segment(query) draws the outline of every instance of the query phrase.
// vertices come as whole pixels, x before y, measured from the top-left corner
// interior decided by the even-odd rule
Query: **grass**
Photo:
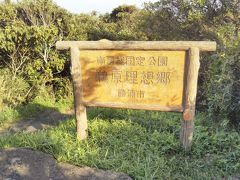
[[[180,114],[176,113],[164,113],[148,111],[121,110],[102,108],[94,108],[88,109],[89,127],[89,138],[85,141],[77,141],[75,137],[75,122],[73,118],[61,123],[57,126],[47,130],[42,130],[35,133],[27,134],[20,133],[10,136],[5,136],[0,138],[0,148],[13,147],[26,147],[52,154],[58,161],[68,162],[80,166],[87,166],[126,173],[135,179],[217,179],[229,177],[234,174],[240,174],[240,135],[236,130],[229,128],[228,120],[224,120],[221,124],[212,123],[204,114],[198,113],[195,125],[193,145],[191,152],[185,152],[181,147],[179,142],[180,122]],[[70,100],[64,103],[62,102],[55,106],[59,109],[63,109],[70,105]]]
[[[73,101],[71,98],[63,100],[60,101],[56,103],[50,100],[44,100],[40,98],[36,98],[34,101],[24,106],[21,105],[14,108],[9,107],[4,109],[0,114],[0,128],[5,126],[8,124],[15,123],[18,121],[22,120],[26,120],[46,110],[52,109],[57,111],[61,112],[68,108],[72,105]]]

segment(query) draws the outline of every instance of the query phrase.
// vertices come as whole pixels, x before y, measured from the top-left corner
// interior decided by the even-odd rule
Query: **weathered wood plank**
[[[140,105],[122,104],[122,105],[118,103],[101,103],[93,102],[95,103],[87,102],[83,102],[84,105],[88,107],[106,107],[119,108],[128,109],[145,110],[161,111],[168,112],[183,112],[183,110],[184,110],[182,106],[172,106],[166,107],[168,106],[151,105]]]
[[[198,73],[200,65],[199,58],[199,49],[194,47],[189,49],[189,57],[187,61],[188,65],[187,66],[187,70],[185,98],[184,110],[183,114],[182,123],[181,135],[180,136],[181,142],[184,148],[187,150],[191,148],[192,139],[193,135],[194,122],[195,110],[196,97],[197,91]]]
[[[87,123],[86,106],[95,106],[121,108],[140,109],[166,111],[174,111],[183,112],[182,121],[182,127],[180,135],[181,142],[185,150],[190,150],[192,142],[194,123],[197,88],[198,72],[200,64],[199,59],[199,51],[216,51],[216,42],[204,41],[114,41],[103,40],[99,41],[58,41],[56,45],[57,49],[71,49],[71,72],[73,81],[75,113],[77,122],[77,137],[81,140],[87,138]],[[128,55],[132,51],[143,52],[150,51],[149,53],[153,54],[154,50],[163,51],[171,51],[172,55],[178,51],[188,51],[188,57],[183,59],[187,62],[181,66],[177,65],[177,67],[185,73],[177,80],[182,83],[181,96],[172,96],[175,97],[181,97],[179,103],[171,103],[176,100],[172,97],[170,102],[158,103],[165,98],[166,93],[159,93],[163,95],[158,101],[151,104],[144,102],[139,103],[136,99],[136,97],[140,98],[144,97],[141,92],[139,96],[134,91],[134,95],[122,96],[119,91],[109,94],[109,91],[113,92],[110,87],[109,84],[113,86],[114,91],[118,86],[110,81],[106,78],[96,78],[97,72],[103,72],[110,73],[111,77],[118,77],[124,76],[127,81],[129,78],[129,72],[135,72],[135,74],[145,74],[145,72],[150,72],[148,78],[155,77],[150,74],[155,75],[160,72],[164,74],[168,71],[162,67],[157,68],[156,72],[146,68],[142,60],[140,64],[142,66],[138,69],[130,63],[117,64],[113,61],[106,63],[101,63],[95,55],[94,58],[90,59],[98,50],[102,50],[106,51],[111,50],[120,50],[113,56],[123,57],[124,49]],[[125,81],[116,81],[123,83],[120,90],[134,90],[138,89],[143,90],[142,86],[133,86],[125,83]],[[140,79],[135,78],[137,82],[146,82],[142,80],[146,77],[142,75]],[[134,97],[135,99],[128,101],[123,101],[123,97],[125,98]],[[114,76],[114,72],[123,72],[126,74],[119,74],[122,76]],[[180,86],[168,87],[167,90],[172,91]],[[109,100],[109,96],[122,98],[121,101],[119,99]],[[180,59],[174,58],[175,61],[169,64],[179,63]],[[102,66],[100,67],[97,65],[93,66],[96,60]],[[103,92],[104,98],[100,99]],[[163,87],[157,88],[163,91]],[[162,91],[158,91],[153,94],[161,92]],[[83,55],[85,49],[85,56]],[[147,52],[143,54],[146,56]],[[106,57],[111,56],[107,54]],[[166,76],[161,75],[162,78]],[[104,88],[108,90],[103,91]],[[170,69],[175,69],[171,67]]]
[[[176,107],[181,110],[183,106],[183,92],[184,70],[186,55],[186,51],[142,51],[96,50],[80,50],[81,67],[83,91],[83,98],[84,102],[112,107],[120,107],[124,108],[131,107],[141,107],[144,109],[148,108],[149,109],[167,110],[167,111],[176,109]]]
[[[187,121],[183,120],[181,123],[181,129],[180,140],[184,149],[187,151],[191,149],[193,134],[194,126],[194,122],[193,120]]]
[[[72,47],[77,47],[82,50],[94,50],[92,49],[99,50],[112,50],[117,49],[126,50],[130,49],[135,50],[160,50],[158,49],[165,50],[187,50],[192,47],[195,47],[202,51],[215,51],[216,49],[216,42],[208,41],[58,41],[56,44],[57,49],[68,49]]]
[[[71,71],[73,83],[74,97],[74,103],[76,120],[77,128],[77,138],[81,140],[86,139],[87,137],[87,129],[88,127],[87,122],[86,107],[83,105],[82,100],[82,82],[80,59],[80,52],[78,48],[76,47],[71,47]]]

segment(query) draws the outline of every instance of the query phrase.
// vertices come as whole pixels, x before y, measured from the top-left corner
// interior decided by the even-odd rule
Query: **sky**
[[[136,5],[136,6],[141,8],[144,2],[155,2],[159,0],[76,0],[53,0],[55,3],[71,12],[76,13],[89,13],[93,11],[98,11],[96,12],[102,13],[111,12],[113,8],[123,4],[132,5]]]

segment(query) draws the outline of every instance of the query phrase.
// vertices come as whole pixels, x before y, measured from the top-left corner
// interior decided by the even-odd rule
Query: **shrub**
[[[1,83],[0,90],[0,110],[4,109],[4,107],[9,106],[16,106],[16,105],[25,101],[25,97],[26,97],[28,93],[29,87],[28,83],[23,79],[20,77],[13,77],[9,70],[7,69],[0,69],[0,85]]]

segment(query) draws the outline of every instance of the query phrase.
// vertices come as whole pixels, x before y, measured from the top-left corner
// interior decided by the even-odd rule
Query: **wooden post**
[[[77,132],[77,138],[80,140],[86,139],[87,137],[87,126],[88,128],[87,121],[86,108],[82,103],[82,81],[81,72],[80,55],[80,51],[78,47],[76,46],[72,46],[71,49],[71,72],[73,84],[74,98],[74,104],[76,120]]]
[[[71,48],[71,65],[72,63],[71,71],[73,83],[74,93],[74,100],[77,129],[77,135],[78,139],[82,140],[87,138],[87,123],[86,106],[115,107],[137,109],[144,109],[166,111],[178,111],[183,112],[182,121],[182,126],[180,135],[180,139],[183,146],[185,150],[189,150],[191,146],[193,134],[195,111],[195,106],[197,90],[197,84],[199,65],[200,67],[199,58],[199,51],[216,51],[216,42],[200,41],[156,41],[152,42],[148,41],[108,41],[104,40],[102,41],[58,41],[56,44],[57,49],[62,50]],[[179,107],[170,108],[169,104],[157,107],[155,106],[145,106],[145,104],[142,106],[130,105],[126,103],[122,105],[109,103],[109,102],[97,102],[88,101],[84,98],[85,101],[83,105],[83,98],[82,92],[83,92],[81,71],[80,54],[80,50],[106,50],[104,51],[113,50],[127,50],[138,51],[136,50],[145,51],[152,51],[156,50],[165,51],[163,50],[171,51],[169,50],[178,51],[188,51],[189,55],[186,61],[185,71],[184,78],[184,91],[183,104],[181,101]]]
[[[199,48],[195,47],[189,49],[189,56],[187,60],[187,70],[186,85],[185,98],[185,102],[181,128],[180,140],[185,150],[190,150],[191,148],[193,133],[194,126],[195,108],[196,97],[197,91],[198,71],[200,66],[199,57]]]

